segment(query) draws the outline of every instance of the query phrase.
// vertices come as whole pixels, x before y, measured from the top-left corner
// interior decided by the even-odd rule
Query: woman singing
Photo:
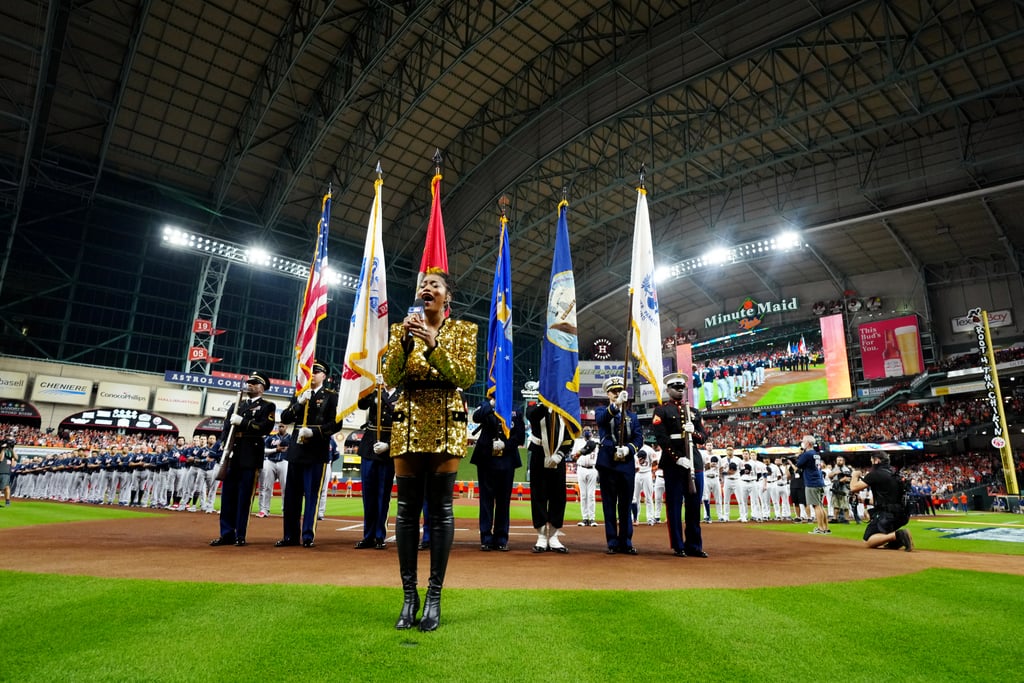
[[[460,459],[465,455],[467,435],[467,412],[459,390],[469,387],[475,380],[477,325],[447,318],[453,289],[448,274],[432,267],[422,280],[417,293],[423,304],[423,313],[412,312],[399,324],[392,325],[383,375],[386,384],[402,390],[396,403],[390,445],[397,478],[398,501],[395,528],[404,603],[395,628],[407,629],[416,624],[419,601],[417,589],[418,523],[425,496],[428,504],[431,537],[429,581],[419,628],[423,632],[438,628],[440,616],[440,596],[454,534],[452,502],[453,487]]]

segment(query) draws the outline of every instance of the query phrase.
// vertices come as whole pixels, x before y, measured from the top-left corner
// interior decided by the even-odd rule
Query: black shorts
[[[895,514],[891,512],[872,510],[870,520],[864,532],[863,540],[868,540],[873,534],[889,534],[906,525],[909,520],[905,514]]]

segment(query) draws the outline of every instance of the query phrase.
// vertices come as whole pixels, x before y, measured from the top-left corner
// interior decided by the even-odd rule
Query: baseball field
[[[807,524],[713,524],[704,527],[706,560],[671,556],[664,525],[636,527],[637,556],[604,555],[604,527],[582,528],[568,521],[563,538],[569,554],[533,554],[528,502],[514,502],[511,552],[479,552],[475,499],[457,502],[457,531],[442,604],[442,627],[435,633],[393,630],[401,600],[394,548],[354,550],[362,532],[359,498],[331,499],[314,548],[273,548],[281,532],[281,517],[252,518],[247,547],[210,548],[206,542],[216,534],[216,516],[178,512],[143,513],[81,505],[20,501],[0,511],[0,628],[3,635],[0,681],[253,681],[299,680],[420,681],[613,681],[640,680],[785,681],[964,681],[1019,680],[1020,629],[1024,603],[1024,519],[1020,515],[950,512],[911,521],[915,552],[865,550],[858,525],[835,525],[830,537],[810,536]],[[425,552],[420,555],[422,577],[430,564]]]

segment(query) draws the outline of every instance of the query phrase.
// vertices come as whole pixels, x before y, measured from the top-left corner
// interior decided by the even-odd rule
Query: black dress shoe
[[[235,541],[233,538],[225,537],[220,537],[210,541],[209,545],[211,546],[234,545]]]
[[[489,544],[483,543],[480,546],[480,550],[485,552],[489,552],[492,548],[493,547]]]
[[[691,557],[702,558],[708,558],[708,554],[701,550],[696,551],[687,553]]]
[[[636,555],[639,553],[638,552],[635,547],[630,546],[621,551],[623,554],[632,555]]]
[[[313,540],[304,540],[302,543],[303,547],[308,548],[314,547],[315,545]]]
[[[295,546],[299,545],[298,542],[290,539],[281,539],[275,543],[275,547],[282,547]]]
[[[247,545],[247,543],[245,539],[239,538],[241,539],[236,539],[235,544],[235,546],[239,546],[239,547]]]
[[[618,549],[613,547],[609,547],[606,551],[606,554],[611,555],[618,554]]]
[[[684,550],[680,549],[679,550],[675,550],[673,554],[678,557],[688,557],[688,555]]]
[[[375,544],[375,549],[382,550],[386,549],[387,545],[385,541],[382,539],[376,539]]]
[[[503,552],[509,552],[509,547],[505,544],[497,544],[491,546],[491,549],[496,551]]]
[[[367,549],[372,548],[376,545],[372,539],[364,538],[355,544],[355,549]]]

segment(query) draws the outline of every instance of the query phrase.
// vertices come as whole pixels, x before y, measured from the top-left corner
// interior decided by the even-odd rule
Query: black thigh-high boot
[[[425,598],[422,618],[418,628],[422,631],[432,631],[438,628],[440,617],[440,599],[448,561],[454,535],[454,518],[452,505],[453,489],[456,473],[433,473],[427,476],[427,499],[431,525],[430,572],[428,587]]]
[[[423,503],[425,478],[421,476],[397,476],[397,491],[398,497],[395,527],[396,542],[404,599],[400,615],[395,625],[395,629],[410,629],[417,621],[416,616],[419,609],[419,596],[417,590],[417,569],[420,515]]]

